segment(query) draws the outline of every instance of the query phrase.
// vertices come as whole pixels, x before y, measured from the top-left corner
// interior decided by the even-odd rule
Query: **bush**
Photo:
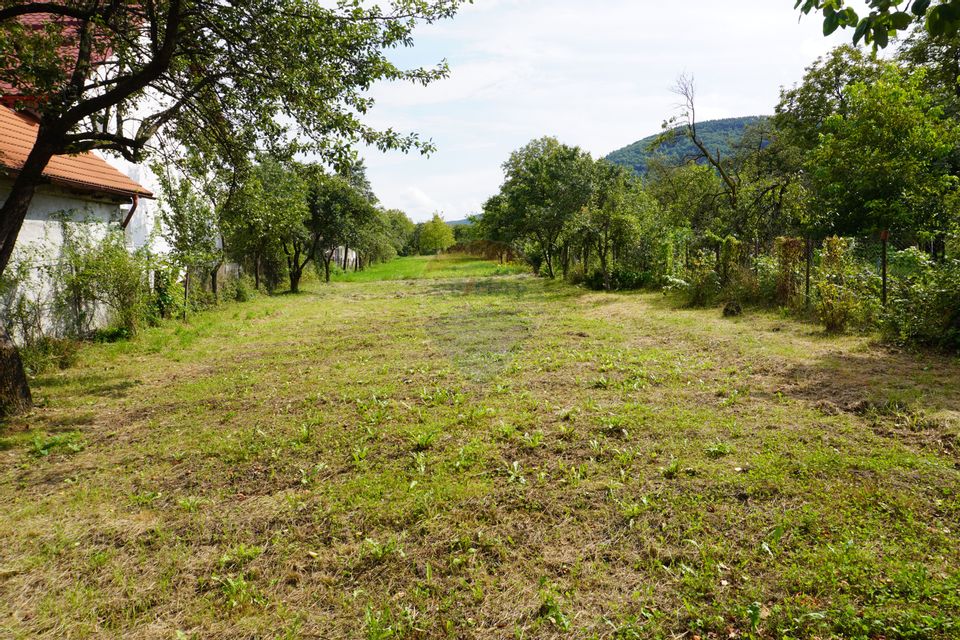
[[[721,241],[720,250],[719,275],[721,285],[725,287],[730,284],[731,278],[737,277],[737,272],[741,270],[744,250],[742,242],[733,236],[728,236]]]
[[[110,323],[125,328],[129,335],[134,335],[147,317],[149,305],[149,289],[147,278],[149,267],[147,256],[141,252],[131,253],[127,250],[122,231],[110,231],[100,241],[92,238],[89,227],[82,223],[62,222],[63,240],[60,261],[47,271],[49,279],[58,285],[56,300],[59,318],[70,321],[72,334],[77,337],[84,337],[91,334],[97,315],[97,305],[102,304],[110,313]]]
[[[916,269],[913,275],[893,282],[887,308],[883,316],[881,328],[888,338],[900,343],[909,343],[946,349],[960,352],[960,260],[952,259],[936,266],[928,260],[915,260]]]
[[[19,351],[26,375],[34,376],[53,369],[65,369],[76,363],[80,344],[75,340],[47,337],[42,337],[22,346]]]
[[[616,267],[610,271],[610,280],[611,290],[635,290],[644,288],[651,285],[653,281],[653,276],[651,272],[632,269],[628,267]],[[590,288],[596,290],[604,290],[604,280],[602,271],[598,269],[593,271],[585,278],[584,283]]]
[[[721,301],[725,303],[732,303],[738,306],[749,304],[754,304],[762,302],[758,277],[751,269],[738,264],[728,265],[725,285],[720,294]]]
[[[37,270],[37,259],[32,250],[18,250],[0,279],[0,322],[22,346],[31,344],[43,338],[43,305],[40,300],[42,296],[37,290],[37,284],[30,274]]]
[[[129,337],[135,335],[146,319],[149,297],[149,289],[147,279],[149,268],[145,256],[139,253],[130,253],[126,248],[122,233],[110,233],[99,245],[93,255],[90,263],[92,287],[98,300],[112,310],[112,323],[126,332]]]
[[[778,266],[774,258],[767,256],[758,256],[754,261],[754,270],[757,281],[758,298],[757,302],[761,304],[770,304],[777,299],[778,277]]]
[[[255,295],[255,289],[253,279],[246,275],[242,275],[234,279],[230,280],[224,288],[224,295],[226,299],[231,299],[237,302],[247,302],[253,299]]]
[[[686,275],[684,292],[689,306],[707,306],[714,303],[720,291],[720,279],[715,268],[715,259],[713,255],[701,250],[690,259]]]
[[[843,332],[853,317],[857,302],[855,294],[848,281],[848,273],[850,269],[850,240],[837,237],[832,237],[825,240],[821,255],[821,263],[818,269],[816,282],[817,298],[817,314],[828,332]]]
[[[888,272],[891,279],[904,279],[927,274],[934,264],[929,255],[923,251],[915,247],[910,247],[904,250],[891,252],[889,256],[888,268]]]
[[[776,299],[779,304],[798,309],[802,304],[805,296],[802,292],[805,276],[805,264],[806,244],[804,239],[795,237],[778,237],[775,242],[776,270]]]
[[[820,257],[820,262],[815,275],[816,299],[816,310],[819,318],[829,332],[843,332],[852,323],[864,328],[876,326],[880,313],[880,277],[870,267],[854,259],[854,241],[848,238],[830,237],[825,240]]]
[[[184,289],[176,279],[173,268],[169,266],[162,266],[153,271],[153,288],[148,309],[148,316],[153,324],[157,324],[160,320],[182,316],[184,305]]]
[[[92,341],[100,343],[113,343],[128,340],[133,336],[127,326],[120,325],[112,325],[96,330],[92,337]]]

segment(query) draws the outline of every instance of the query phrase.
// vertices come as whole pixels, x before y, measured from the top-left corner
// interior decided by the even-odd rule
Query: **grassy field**
[[[0,430],[0,638],[750,638],[956,638],[960,633],[960,364],[955,360],[883,349],[864,337],[826,337],[815,328],[761,312],[728,321],[716,310],[679,310],[658,295],[599,294],[522,275],[495,276],[497,265],[446,257],[404,260],[349,278],[394,280],[310,285],[308,293],[259,299],[146,332],[133,342],[87,347],[78,366],[34,381],[39,409]]]
[[[528,266],[509,264],[501,265],[461,255],[445,255],[439,257],[425,256],[404,257],[357,272],[340,272],[333,277],[338,282],[366,282],[397,280],[434,279],[441,279],[459,277],[485,277],[517,274],[529,271]]]

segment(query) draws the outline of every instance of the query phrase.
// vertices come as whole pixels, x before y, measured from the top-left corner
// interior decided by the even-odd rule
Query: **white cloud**
[[[680,72],[692,73],[698,81],[700,114],[705,118],[772,113],[781,86],[795,83],[813,59],[850,36],[846,32],[824,40],[816,17],[800,21],[791,0],[743,4],[700,0],[665,2],[653,0],[479,0],[450,21],[422,27],[416,34],[416,48],[397,52],[396,62],[406,66],[431,65],[448,58],[452,77],[424,87],[382,83],[371,90],[378,103],[368,121],[376,126],[416,131],[437,144],[439,150],[431,159],[365,150],[373,185],[385,205],[404,209],[418,221],[441,209],[451,220],[475,211],[500,186],[500,165],[511,151],[534,137],[551,134],[600,156],[659,130],[662,121],[675,113],[676,96],[669,91]]]

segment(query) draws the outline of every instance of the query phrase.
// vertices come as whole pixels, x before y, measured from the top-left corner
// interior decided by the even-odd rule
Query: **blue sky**
[[[396,52],[392,59],[405,66],[431,65],[445,58],[451,67],[450,77],[426,87],[393,83],[380,84],[371,89],[377,103],[366,119],[372,126],[417,132],[439,147],[429,158],[363,149],[373,187],[385,206],[402,209],[419,222],[438,210],[450,221],[478,211],[483,201],[497,191],[502,179],[501,165],[510,152],[536,137],[550,134],[599,156],[660,130],[661,122],[676,113],[677,98],[670,91],[680,73],[693,74],[698,86],[698,113],[701,119],[772,113],[781,86],[793,85],[816,57],[850,38],[847,31],[825,40],[817,17],[800,18],[792,0],[733,2],[714,0],[477,0],[451,20],[417,29],[414,48]]]

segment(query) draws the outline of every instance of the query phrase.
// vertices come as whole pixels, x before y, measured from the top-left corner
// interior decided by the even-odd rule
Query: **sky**
[[[404,67],[431,66],[446,58],[451,75],[426,87],[402,83],[380,83],[370,90],[377,103],[365,120],[373,126],[418,133],[438,148],[431,156],[362,149],[370,180],[383,206],[404,210],[414,221],[423,221],[438,211],[449,221],[479,212],[484,200],[498,191],[503,176],[501,166],[511,152],[533,139],[549,134],[568,144],[580,146],[598,157],[659,131],[664,120],[677,114],[677,98],[671,91],[680,73],[694,76],[697,87],[697,107],[699,120],[772,113],[781,87],[796,84],[809,64],[833,47],[849,41],[850,32],[840,32],[824,39],[817,15],[800,18],[792,0],[738,2],[701,0],[477,0],[450,20],[416,29],[414,47],[390,53],[391,60]]]

